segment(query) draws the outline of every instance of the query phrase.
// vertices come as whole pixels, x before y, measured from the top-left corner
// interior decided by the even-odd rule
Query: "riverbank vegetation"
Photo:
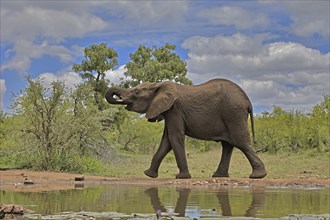
[[[117,63],[117,52],[108,48],[104,43],[86,48],[85,57],[81,64],[73,64],[73,70],[79,73],[85,81],[71,89],[65,83],[56,81],[49,86],[45,85],[44,80],[27,78],[27,87],[18,94],[14,95],[10,115],[0,111],[0,168],[20,168],[40,170],[52,170],[117,176],[122,177],[143,175],[143,170],[148,167],[152,155],[158,147],[162,133],[163,123],[148,123],[144,117],[135,113],[128,112],[122,107],[108,105],[103,98],[109,81],[105,77],[105,72],[112,69]],[[325,94],[322,102],[314,106],[311,112],[305,113],[295,110],[288,111],[278,106],[274,106],[270,112],[264,112],[254,117],[257,143],[252,146],[264,160],[271,177],[278,177],[309,174],[329,178],[329,162],[330,150],[329,121],[330,98],[329,94]],[[141,45],[136,52],[131,55],[131,60],[127,66],[126,79],[122,80],[121,86],[126,87],[146,81],[158,82],[166,80],[170,80],[185,84],[192,84],[186,76],[187,70],[185,64],[174,51],[176,46],[167,44],[162,47],[156,47],[148,48]],[[188,159],[193,177],[209,177],[217,166],[220,156],[219,144],[188,138],[186,140]],[[250,172],[248,163],[241,153],[237,151],[234,155],[231,166],[232,174],[238,177],[248,176]],[[177,171],[173,154],[169,154],[164,160],[160,175],[164,177],[173,177]]]

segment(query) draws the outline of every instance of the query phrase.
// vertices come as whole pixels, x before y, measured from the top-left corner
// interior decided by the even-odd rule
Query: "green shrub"
[[[294,152],[310,150],[315,151],[318,153],[329,152],[330,148],[330,135],[329,116],[330,96],[324,96],[324,101],[314,107],[311,113],[307,114],[304,114],[298,111],[284,111],[281,107],[275,106],[271,113],[265,112],[255,118],[256,134],[257,144],[255,147],[257,151],[275,153],[279,151],[287,151]]]

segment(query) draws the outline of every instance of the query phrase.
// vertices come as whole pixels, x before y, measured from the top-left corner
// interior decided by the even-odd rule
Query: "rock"
[[[26,185],[32,185],[35,183],[33,181],[26,178],[25,179],[23,184]]]
[[[84,181],[84,176],[75,176],[75,181]]]
[[[21,216],[26,213],[31,213],[32,211],[25,208],[19,205],[11,204],[0,204],[0,219],[6,219],[8,215],[9,216],[11,217],[7,219],[16,219],[16,217],[14,217],[18,215]]]

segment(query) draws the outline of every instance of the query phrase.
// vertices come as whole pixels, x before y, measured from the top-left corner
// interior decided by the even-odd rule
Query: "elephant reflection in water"
[[[257,211],[264,205],[266,198],[266,197],[263,190],[257,189],[253,189],[251,193],[252,193],[252,200],[250,205],[248,209],[246,210],[245,215],[247,217],[256,217]],[[216,193],[222,212],[223,217],[224,216],[233,216],[232,214],[231,207],[229,199],[229,194],[228,189],[224,189]]]
[[[256,217],[257,212],[262,206],[263,208],[266,198],[263,190],[257,189],[253,189],[251,193],[252,193],[252,200],[250,205],[246,211],[245,214],[246,217]],[[179,188],[177,190],[179,194],[175,208],[174,213],[177,213],[179,216],[184,217],[187,204],[191,189],[187,188]],[[222,213],[222,216],[233,216],[230,203],[228,189],[224,188],[216,192],[216,196],[219,202]],[[151,203],[155,211],[160,210],[163,212],[167,211],[165,207],[161,203],[158,193],[158,188],[154,187],[145,190],[146,194],[150,197]]]
[[[180,188],[182,189],[177,189],[177,190],[179,194],[175,208],[174,213],[178,213],[180,217],[181,216],[185,216],[185,211],[191,189],[187,188]],[[155,211],[160,210],[163,212],[166,212],[166,208],[161,204],[158,193],[158,188],[154,187],[150,188],[145,191],[148,196],[150,197],[151,201],[151,203]]]

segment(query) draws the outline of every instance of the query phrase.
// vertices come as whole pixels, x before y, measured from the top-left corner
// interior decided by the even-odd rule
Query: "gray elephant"
[[[146,118],[151,122],[165,120],[164,130],[160,145],[152,159],[150,168],[143,172],[148,176],[154,178],[158,177],[158,170],[161,163],[167,153],[173,150],[179,171],[179,173],[175,178],[191,178],[188,167],[185,150],[185,135],[204,140],[211,140],[222,143],[222,155],[218,168],[212,177],[229,177],[228,171],[230,160],[234,146],[241,150],[246,156],[252,167],[252,173],[249,178],[262,178],[267,175],[264,164],[259,158],[251,147],[247,120],[250,113],[253,138],[254,141],[254,131],[253,112],[251,103],[248,97],[242,89],[236,84],[228,80],[222,79],[214,79],[200,85],[192,86],[181,85],[173,82],[143,83],[135,87],[126,89],[117,87],[109,88],[106,94],[106,99],[109,103],[126,105],[127,110],[146,114]]]

